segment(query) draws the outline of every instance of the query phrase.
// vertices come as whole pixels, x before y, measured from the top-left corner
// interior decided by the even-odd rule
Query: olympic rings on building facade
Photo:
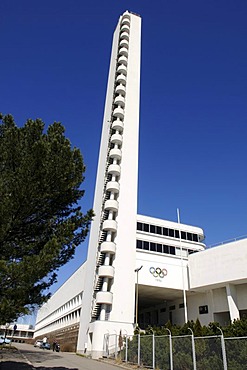
[[[166,276],[168,272],[167,271],[164,267],[164,269],[158,268],[160,267],[154,268],[156,267],[150,267],[149,271],[155,278],[159,277],[160,278],[164,278],[164,276]]]

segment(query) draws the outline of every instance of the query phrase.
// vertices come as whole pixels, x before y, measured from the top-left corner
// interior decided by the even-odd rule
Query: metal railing
[[[158,370],[182,370],[186,369],[199,370],[241,370],[246,369],[247,359],[247,337],[237,337],[225,338],[222,332],[218,335],[199,337],[195,337],[192,331],[190,335],[172,336],[168,329],[168,335],[141,335],[139,334],[130,336],[126,335],[106,334],[104,341],[105,356],[115,358],[124,362],[133,364],[142,367]]]

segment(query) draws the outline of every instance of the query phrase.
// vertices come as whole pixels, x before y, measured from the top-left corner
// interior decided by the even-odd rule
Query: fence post
[[[222,350],[223,366],[224,370],[227,370],[227,362],[226,355],[225,344],[223,332],[221,329],[222,328],[217,327],[218,331],[219,330],[221,334],[221,344]]]
[[[173,370],[173,358],[172,345],[172,341],[171,332],[168,328],[164,328],[169,332],[169,343],[170,359],[170,370]]]
[[[191,328],[188,328],[189,331],[191,331],[192,343],[192,348],[193,364],[193,370],[196,370],[197,366],[196,368],[196,358],[195,349],[194,334]]]
[[[140,333],[138,333],[138,366],[140,366]]]
[[[155,369],[155,336],[153,332],[153,369]]]
[[[128,358],[128,337],[126,334],[126,344],[125,357],[125,361],[127,364]]]

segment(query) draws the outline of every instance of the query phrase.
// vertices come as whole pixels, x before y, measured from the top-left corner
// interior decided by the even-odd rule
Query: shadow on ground
[[[7,361],[2,361],[4,362],[0,362],[0,370],[33,370],[34,368],[30,365],[25,362]],[[77,368],[70,368],[58,366],[46,367],[40,366],[42,367],[35,367],[35,370],[80,370]]]

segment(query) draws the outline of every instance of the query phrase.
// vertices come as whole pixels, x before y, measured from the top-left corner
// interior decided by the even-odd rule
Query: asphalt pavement
[[[120,366],[79,356],[74,353],[64,352],[59,352],[59,353],[34,347],[31,345],[23,343],[14,343],[10,346],[5,346],[4,348],[0,348],[0,370],[120,370]]]

